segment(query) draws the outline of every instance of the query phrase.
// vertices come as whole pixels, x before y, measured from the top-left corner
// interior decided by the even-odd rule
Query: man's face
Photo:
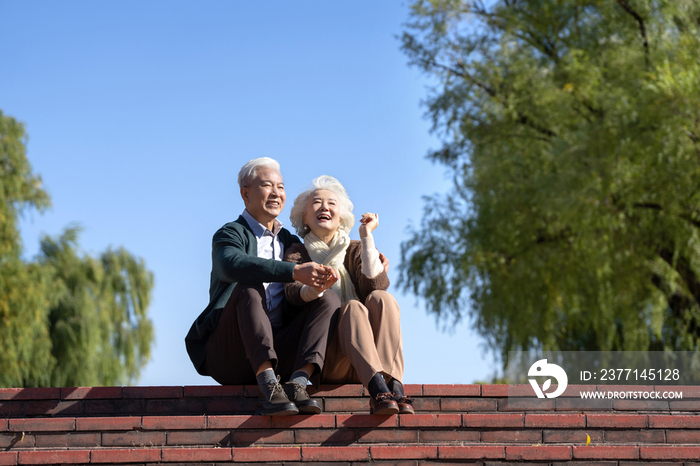
[[[286,195],[281,174],[272,168],[265,167],[257,169],[255,176],[248,185],[241,188],[241,194],[247,210],[257,221],[271,229],[273,221],[281,212],[285,203]]]

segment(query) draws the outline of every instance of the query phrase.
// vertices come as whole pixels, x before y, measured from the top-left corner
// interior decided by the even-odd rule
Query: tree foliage
[[[41,186],[41,178],[33,174],[25,152],[26,140],[23,125],[0,112],[0,386],[86,386],[122,384],[135,380],[149,358],[154,329],[146,314],[154,279],[142,260],[134,257],[124,249],[109,249],[95,258],[80,253],[78,245],[79,227],[70,226],[57,238],[43,237],[38,257],[32,261],[22,260],[22,244],[17,225],[18,216],[27,208],[45,209],[50,205],[48,196]]]
[[[426,198],[423,222],[402,245],[401,284],[424,299],[429,310],[441,318],[472,316],[478,330],[505,362],[507,351],[521,349],[568,350],[697,350],[700,336],[700,15],[700,3],[689,0],[505,0],[488,2],[461,0],[416,1],[402,44],[412,62],[438,81],[426,101],[427,112],[444,144],[428,156],[451,169],[455,184],[449,193]]]

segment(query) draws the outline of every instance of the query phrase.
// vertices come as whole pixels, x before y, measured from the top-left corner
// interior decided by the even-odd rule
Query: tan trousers
[[[376,290],[369,295],[364,304],[357,300],[351,300],[341,306],[339,313],[337,328],[329,341],[321,383],[361,383],[366,387],[373,376],[378,372],[402,382],[404,367],[400,321],[400,312],[398,304],[392,295],[386,291]]]

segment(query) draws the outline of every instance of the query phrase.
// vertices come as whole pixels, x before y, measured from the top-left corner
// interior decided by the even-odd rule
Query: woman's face
[[[312,193],[307,202],[307,206],[303,218],[304,222],[316,236],[325,242],[329,242],[334,236],[340,225],[340,207],[336,196],[332,191],[326,190],[317,190]]]

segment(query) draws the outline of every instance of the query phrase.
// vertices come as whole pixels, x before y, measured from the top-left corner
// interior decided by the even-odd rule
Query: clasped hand
[[[303,264],[299,264],[295,266],[293,278],[298,281],[308,286],[313,287],[316,291],[320,293],[328,289],[339,280],[338,272],[331,267],[318,264],[314,262],[308,262]]]

